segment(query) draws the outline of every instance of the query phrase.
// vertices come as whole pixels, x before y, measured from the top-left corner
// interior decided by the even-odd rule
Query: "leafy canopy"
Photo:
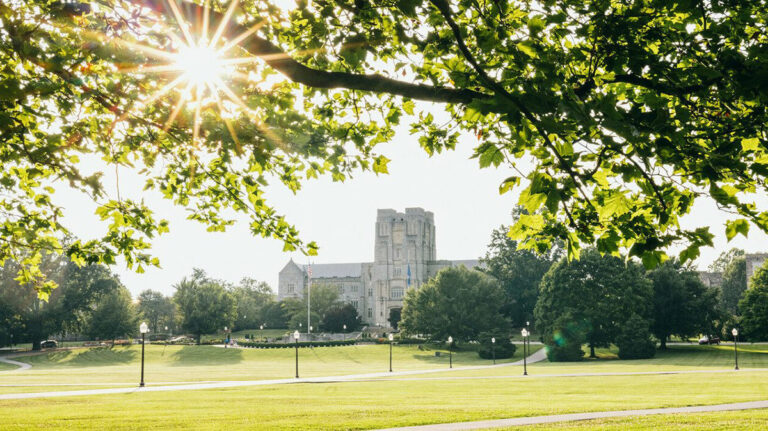
[[[0,4],[0,260],[15,258],[22,263],[18,281],[35,284],[43,297],[55,286],[39,271],[40,249],[65,250],[73,261],[113,264],[119,256],[136,270],[159,263],[147,252],[152,240],[169,228],[141,201],[106,192],[103,179],[129,169],[144,177],[146,188],[189,210],[190,217],[219,232],[234,222],[234,213],[246,214],[252,234],[282,239],[286,249],[315,254],[317,245],[300,241],[297,230],[265,199],[265,185],[276,182],[296,191],[303,181],[325,174],[340,182],[362,168],[386,174],[388,158],[375,153],[375,145],[392,139],[394,126],[407,118],[420,146],[430,154],[453,148],[463,132],[477,137],[475,155],[481,167],[506,167],[516,172],[499,186],[502,193],[521,187],[520,203],[529,211],[508,232],[524,247],[543,251],[562,239],[570,256],[577,256],[581,244],[594,244],[601,252],[618,254],[623,248],[650,267],[664,260],[667,246],[682,244],[681,261],[695,259],[700,247],[713,245],[709,226],[686,228],[678,223],[700,197],[710,197],[736,217],[725,225],[727,238],[746,233],[752,225],[768,232],[768,212],[751,202],[751,195],[765,192],[768,169],[767,103],[768,93],[768,9],[765,0],[668,1],[564,0],[478,2],[467,0],[301,0],[289,11],[266,1],[243,0],[238,8],[213,0],[208,20],[201,4],[183,0],[177,9],[160,0],[95,0],[90,3],[13,0]],[[207,28],[208,38],[229,16],[235,16],[220,34],[236,56],[254,58],[238,62],[222,80],[231,91],[190,103],[173,84],[178,76],[163,70],[164,53],[177,51],[187,36],[176,21],[190,21],[193,38]],[[103,234],[63,247],[57,239],[67,231],[52,192],[63,185],[92,195],[104,224]],[[83,156],[94,156],[110,166],[102,172],[87,171]]]

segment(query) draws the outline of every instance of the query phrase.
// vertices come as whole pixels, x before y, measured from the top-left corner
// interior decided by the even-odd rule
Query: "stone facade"
[[[436,259],[436,233],[433,213],[419,208],[406,208],[404,214],[391,209],[378,209],[374,237],[374,263],[316,264],[311,265],[311,283],[338,286],[343,301],[354,305],[365,323],[375,326],[387,327],[390,310],[402,308],[404,294],[409,289],[417,289],[440,270],[450,266],[464,265],[469,268],[478,266],[479,260],[465,260],[453,261]],[[297,265],[291,259],[279,273],[278,300],[303,297],[305,288],[310,281],[307,265]]]
[[[751,279],[755,271],[762,266],[766,259],[768,259],[768,253],[750,253],[745,255],[746,263],[746,268],[747,286],[751,285]]]

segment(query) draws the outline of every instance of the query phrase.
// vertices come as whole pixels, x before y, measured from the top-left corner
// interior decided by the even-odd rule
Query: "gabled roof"
[[[291,259],[281,270],[280,273],[283,273],[287,271],[294,271],[303,272],[303,269],[301,268]]]
[[[323,278],[330,278],[361,277],[362,271],[362,263],[340,263],[336,264],[311,264],[312,272],[312,279]],[[307,265],[301,265],[301,269],[306,273]]]

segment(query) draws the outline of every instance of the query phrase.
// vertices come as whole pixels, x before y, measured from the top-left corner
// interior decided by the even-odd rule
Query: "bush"
[[[634,313],[625,323],[616,341],[619,351],[618,355],[620,359],[647,359],[655,356],[656,348],[655,342],[651,338],[648,321]]]
[[[511,358],[516,351],[516,345],[512,344],[508,336],[497,336],[501,331],[492,333],[491,332],[481,333],[478,337],[478,341],[480,345],[477,351],[480,358],[485,359],[493,359],[495,350],[495,359],[502,359]],[[495,347],[492,341],[492,337],[495,337]]]
[[[547,357],[550,362],[561,362],[580,361],[584,358],[584,353],[581,349],[582,344],[586,341],[586,334],[585,325],[572,318],[569,313],[557,319],[553,325],[551,334],[545,334],[544,340]]]
[[[340,341],[319,341],[299,342],[298,347],[322,347],[345,346],[354,345],[356,340],[342,340]],[[286,343],[268,343],[245,341],[238,342],[239,346],[253,348],[294,348],[298,344],[294,342]]]

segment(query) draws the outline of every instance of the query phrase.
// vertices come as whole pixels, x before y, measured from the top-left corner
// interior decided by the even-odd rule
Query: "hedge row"
[[[294,348],[297,343],[299,347],[321,347],[344,346],[354,345],[356,341],[354,340],[342,340],[340,341],[312,341],[295,343],[269,343],[245,341],[238,341],[238,345],[242,347],[255,348]]]

